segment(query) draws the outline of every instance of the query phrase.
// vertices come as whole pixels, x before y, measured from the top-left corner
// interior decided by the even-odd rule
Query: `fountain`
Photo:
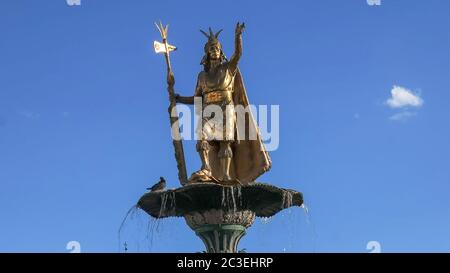
[[[256,217],[269,217],[273,216],[282,210],[294,206],[303,206],[303,196],[299,191],[279,188],[269,184],[261,183],[253,183],[243,186],[228,186],[204,182],[202,183],[194,183],[172,190],[149,192],[141,197],[137,205],[151,216],[158,219],[168,217],[184,217],[187,224],[205,244],[207,252],[220,253],[237,252],[239,240],[245,235],[246,231],[253,223]]]

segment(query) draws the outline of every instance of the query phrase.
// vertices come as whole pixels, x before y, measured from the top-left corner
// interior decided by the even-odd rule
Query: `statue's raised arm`
[[[235,29],[235,50],[229,62],[229,69],[233,72],[235,72],[240,58],[242,55],[242,33],[245,27],[245,23],[240,24],[239,22],[238,22]]]

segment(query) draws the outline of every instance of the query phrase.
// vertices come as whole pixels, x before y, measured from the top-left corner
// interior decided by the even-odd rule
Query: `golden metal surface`
[[[209,136],[202,133],[202,139],[198,142],[197,147],[202,163],[201,169],[193,173],[189,179],[189,183],[202,182],[213,182],[228,185],[239,185],[251,183],[260,175],[270,169],[271,162],[258,133],[257,139],[236,141],[236,139],[214,139],[214,135]],[[204,70],[199,73],[194,96],[190,97],[183,97],[176,94],[175,98],[177,102],[182,103],[193,104],[195,96],[203,98],[203,106],[205,107],[211,104],[230,105],[241,105],[245,107],[249,105],[247,95],[240,72],[238,68],[238,63],[242,54],[242,35],[245,25],[237,23],[235,30],[234,53],[228,61],[222,50],[222,46],[218,39],[221,30],[215,33],[209,27],[209,33],[200,30],[208,39],[204,47],[204,56],[201,61]],[[236,124],[235,113],[228,114],[225,110],[223,124],[231,123],[235,128]],[[250,121],[246,126],[246,130],[252,129],[259,133],[255,120],[250,115]],[[203,117],[201,126],[206,126]],[[210,130],[202,130],[207,132]]]

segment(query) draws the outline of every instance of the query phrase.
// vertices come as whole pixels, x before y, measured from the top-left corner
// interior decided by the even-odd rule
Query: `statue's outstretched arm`
[[[235,51],[231,58],[229,62],[229,66],[233,74],[237,67],[240,58],[242,54],[242,33],[245,27],[245,23],[240,24],[239,21],[236,26],[235,33]]]
[[[190,104],[194,104],[194,96],[186,96],[188,97],[178,95],[177,93],[176,95],[176,101],[177,103]]]

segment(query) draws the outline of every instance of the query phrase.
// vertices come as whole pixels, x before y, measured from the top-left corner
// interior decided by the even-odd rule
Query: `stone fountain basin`
[[[213,183],[203,183],[193,183],[183,187],[162,191],[149,192],[143,195],[138,202],[137,206],[153,217],[158,218],[177,216],[183,216],[208,211],[213,209],[232,212],[245,211],[253,211],[257,217],[270,217],[282,210],[294,206],[301,206],[303,203],[303,194],[295,190],[279,188],[269,184],[263,183],[254,183],[243,186],[226,186]]]

